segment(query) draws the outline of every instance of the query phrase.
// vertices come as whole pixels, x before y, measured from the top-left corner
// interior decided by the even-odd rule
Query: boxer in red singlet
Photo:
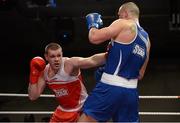
[[[59,103],[59,106],[57,107],[50,120],[50,122],[76,122],[78,119],[81,113],[81,109],[84,102],[87,97],[88,96],[82,80],[80,69],[85,69],[102,65],[105,61],[106,57],[105,58],[105,53],[96,54],[90,57],[85,58],[79,57],[73,57],[69,58],[67,57],[63,57],[62,49],[60,45],[56,43],[51,43],[46,46],[45,50],[45,54],[44,56],[47,62],[48,62],[47,66],[45,60],[41,57],[35,57],[31,60],[30,65],[30,81],[28,89],[28,92],[30,100],[36,100],[40,95],[43,91],[46,85],[54,92],[56,98]]]

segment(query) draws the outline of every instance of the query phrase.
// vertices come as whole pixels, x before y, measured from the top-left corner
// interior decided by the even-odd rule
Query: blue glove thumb
[[[91,13],[86,16],[87,26],[88,24],[88,29],[91,29],[93,26],[95,28],[99,28],[103,26],[103,22],[101,18],[101,15],[98,13]]]

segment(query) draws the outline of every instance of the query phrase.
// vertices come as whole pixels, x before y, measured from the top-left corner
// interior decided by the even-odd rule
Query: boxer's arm
[[[98,53],[100,54],[96,54],[86,58],[78,57],[74,57],[75,61],[74,59],[74,66],[82,69],[86,69],[99,66],[104,64],[106,60],[106,53]]]
[[[80,69],[86,69],[96,67],[104,64],[106,60],[106,54],[108,53],[98,53],[100,54],[96,54],[89,57],[84,58],[82,57],[73,57],[66,61],[65,64],[65,71],[68,73],[73,73],[73,75],[78,73]]]
[[[149,39],[149,44],[147,50],[147,57],[144,64],[143,65],[140,70],[138,79],[141,80],[144,76],[147,66],[147,65],[149,61],[150,49],[151,46],[150,41]]]
[[[115,21],[110,25],[110,26],[99,29],[95,28],[91,28],[89,31],[89,35],[88,36],[91,43],[95,44],[99,44],[104,42],[110,39],[114,38],[120,33],[123,28],[124,24],[124,21],[120,19],[119,19]]]
[[[33,101],[34,100],[35,100],[40,96],[44,89],[46,85],[43,75],[43,73],[42,73],[38,80],[39,81],[35,84],[33,84],[29,83],[28,92],[29,99]]]
[[[44,77],[43,76],[43,72],[46,65],[45,60],[43,58],[39,57],[35,57],[31,60],[30,64],[30,68],[29,83],[28,91],[29,97],[30,100],[34,100],[38,98],[44,89],[45,85]]]

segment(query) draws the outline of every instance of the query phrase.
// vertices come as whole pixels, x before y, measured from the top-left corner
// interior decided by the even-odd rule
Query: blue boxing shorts
[[[111,85],[100,82],[98,82],[93,90],[89,95],[83,107],[83,111],[86,115],[90,116],[99,122],[103,122],[108,121],[112,119],[115,122],[138,122],[139,120],[138,109],[138,105],[139,99],[137,89],[131,89],[118,86]]]

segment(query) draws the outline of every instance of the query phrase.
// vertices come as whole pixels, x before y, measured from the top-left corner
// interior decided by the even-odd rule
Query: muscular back
[[[110,27],[110,29],[111,27],[113,32],[111,33],[117,34],[111,39],[114,40],[124,43],[130,43],[135,37],[137,32],[136,29],[137,31],[136,27],[136,23],[134,21],[130,20],[125,20],[119,19],[117,20],[113,23],[112,24]]]

